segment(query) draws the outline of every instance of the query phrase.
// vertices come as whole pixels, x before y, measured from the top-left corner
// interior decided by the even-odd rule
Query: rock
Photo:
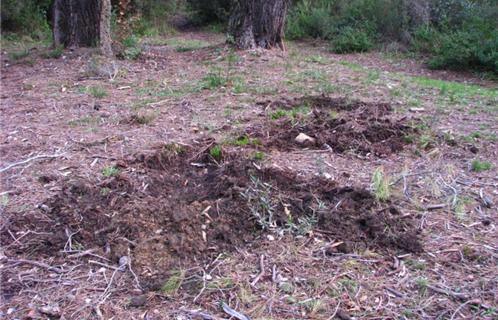
[[[313,138],[303,133],[300,133],[295,139],[296,142],[300,144],[314,144],[316,140]]]
[[[140,307],[146,304],[147,302],[147,296],[145,295],[138,295],[140,296],[135,296],[130,299],[129,306],[134,307]]]

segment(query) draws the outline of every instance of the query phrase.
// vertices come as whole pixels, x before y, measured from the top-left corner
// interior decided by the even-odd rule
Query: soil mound
[[[248,135],[255,136],[262,140],[264,145],[286,151],[298,148],[329,149],[339,153],[351,151],[364,155],[371,154],[378,156],[384,156],[401,151],[406,144],[406,136],[414,133],[414,129],[408,125],[406,118],[397,119],[393,113],[392,107],[385,103],[368,103],[360,101],[350,101],[344,98],[332,98],[324,96],[312,96],[292,100],[268,101],[259,103],[269,114],[271,120],[267,128],[248,129]],[[302,132],[313,139],[305,143],[296,142],[295,138]]]
[[[43,241],[37,251],[51,255],[68,249],[68,235],[71,235],[71,247],[82,250],[96,248],[99,253],[116,262],[123,256],[130,256],[140,278],[154,278],[172,268],[201,262],[237,247],[254,244],[262,230],[278,229],[288,233],[307,232],[314,228],[357,249],[368,247],[382,252],[391,250],[420,251],[421,246],[411,218],[401,218],[398,211],[385,205],[379,205],[367,190],[349,187],[339,187],[333,182],[319,178],[308,179],[274,169],[261,169],[249,160],[227,154],[215,161],[210,152],[214,143],[193,147],[171,144],[158,147],[152,152],[141,154],[132,158],[118,161],[115,166],[120,171],[102,181],[78,180],[66,181],[61,192],[44,203],[47,221],[37,221],[33,229],[51,233],[41,235]]]

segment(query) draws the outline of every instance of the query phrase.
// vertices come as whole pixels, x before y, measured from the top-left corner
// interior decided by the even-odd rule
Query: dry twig
[[[46,155],[40,155],[34,156],[24,160],[10,164],[5,167],[0,169],[0,173],[4,172],[14,167],[25,164],[38,159],[51,158],[57,158],[65,154],[63,153],[58,153],[60,154]]]

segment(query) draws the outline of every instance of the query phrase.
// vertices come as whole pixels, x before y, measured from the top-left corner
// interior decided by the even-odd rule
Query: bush
[[[297,3],[295,7],[290,10],[288,18],[286,34],[289,39],[298,39],[308,36],[316,38],[329,39],[336,27],[335,17],[331,14],[331,5],[329,1],[320,1],[312,2],[308,0]]]
[[[374,45],[373,40],[369,33],[359,28],[345,27],[340,32],[332,41],[332,52],[343,54],[343,53],[360,52],[366,52],[372,49]]]
[[[226,23],[229,17],[230,6],[231,0],[214,0],[210,1],[200,0],[187,0],[188,3],[193,16],[193,23],[199,25],[204,25],[221,22]]]
[[[482,17],[471,17],[457,29],[453,30],[446,27],[438,29],[430,26],[419,27],[414,33],[413,49],[418,52],[429,55],[428,65],[432,68],[437,69],[478,69],[490,71],[498,75],[498,30],[494,27],[492,22]]]
[[[2,33],[7,32],[13,32],[27,35],[36,40],[42,40],[51,36],[50,27],[49,28],[47,17],[51,0],[27,0],[23,1],[5,0],[1,2],[1,27]]]

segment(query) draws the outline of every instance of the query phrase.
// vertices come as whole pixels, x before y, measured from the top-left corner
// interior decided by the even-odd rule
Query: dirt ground
[[[287,51],[234,51],[224,45],[222,34],[191,32],[174,36],[143,39],[143,55],[137,60],[107,60],[88,50],[67,50],[60,59],[43,59],[44,48],[32,48],[26,57],[14,58],[7,47],[1,56],[1,158],[0,223],[1,317],[7,319],[494,319],[498,318],[498,171],[497,166],[498,84],[470,74],[427,70],[419,61],[382,53],[339,55],[329,53],[324,42],[289,42]]]

